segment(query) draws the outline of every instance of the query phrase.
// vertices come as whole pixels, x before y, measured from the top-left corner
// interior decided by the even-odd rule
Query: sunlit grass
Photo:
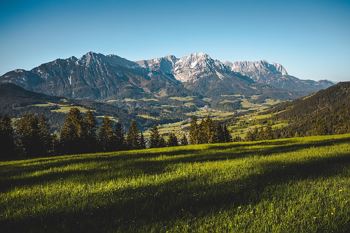
[[[317,232],[350,232],[350,135],[333,135],[251,142],[203,145],[91,154],[61,156],[14,161],[0,162],[0,218],[1,232],[146,232]]]

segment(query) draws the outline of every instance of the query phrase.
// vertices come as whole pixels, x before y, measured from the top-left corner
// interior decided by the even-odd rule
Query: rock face
[[[99,100],[122,97],[122,98],[131,97],[136,98],[146,96],[169,95],[184,95],[188,94],[180,82],[173,78],[162,74],[158,72],[150,72],[146,69],[135,63],[114,55],[104,55],[90,52],[78,59],[74,57],[66,59],[58,59],[52,62],[43,64],[29,71],[19,70],[12,71],[7,73],[1,77],[1,82],[8,82],[16,84],[29,90],[56,96],[62,96],[72,98],[99,99]]]
[[[123,98],[134,98],[179,96],[196,95],[210,97],[216,97],[221,95],[236,94],[252,95],[263,94],[270,98],[293,98],[328,87],[334,84],[326,80],[322,81],[302,80],[289,75],[284,67],[278,64],[271,64],[265,61],[253,62],[223,62],[213,59],[205,53],[196,53],[180,58],[170,55],[165,57],[133,62],[115,55],[106,55],[90,52],[80,58],[72,57],[65,59],[58,59],[41,65],[29,71],[21,70],[11,71],[0,77],[0,82],[12,83],[20,86],[28,90],[55,96],[61,96],[72,98],[99,100],[105,100]]]
[[[294,92],[300,95],[306,95],[312,92],[329,87],[334,84],[332,82],[325,80],[318,81],[308,80],[302,80],[288,74],[287,70],[280,64],[274,63],[269,63],[266,61],[259,61],[253,62],[249,61],[233,62],[235,63],[227,62],[225,63],[230,67],[232,71],[241,73],[252,78],[255,82],[272,86],[272,87],[286,89]]]
[[[254,82],[253,80],[238,73],[233,72],[230,67],[217,60],[212,59],[208,54],[202,53],[194,53],[178,59],[174,56],[169,56],[157,59],[154,59],[146,61],[141,61],[137,62],[144,67],[154,71],[158,71],[170,74],[177,80],[183,83],[186,88],[196,94],[213,97],[211,96],[238,93],[251,95],[257,92],[251,86]]]

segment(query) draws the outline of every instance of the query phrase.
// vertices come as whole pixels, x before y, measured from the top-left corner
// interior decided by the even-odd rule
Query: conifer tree
[[[2,155],[0,159],[13,158],[15,155],[15,150],[14,135],[14,131],[11,123],[11,119],[9,117],[5,116],[4,117],[0,117],[0,149],[1,155]]]
[[[181,145],[188,145],[188,141],[186,136],[184,133],[183,136],[180,141],[181,143]]]
[[[153,126],[151,129],[150,134],[150,148],[155,148],[160,147],[160,139],[161,137],[158,130],[157,126]]]
[[[69,112],[66,117],[65,121],[61,129],[60,135],[60,139],[61,151],[64,153],[79,153],[83,151],[84,147],[83,143],[83,139],[85,135],[84,130],[84,125],[82,116],[79,109],[77,108],[71,108]]]
[[[230,133],[228,129],[226,124],[225,123],[222,127],[223,131],[223,136],[224,142],[231,142],[232,140],[231,134]]]
[[[189,139],[191,144],[198,144],[199,142],[198,135],[199,137],[199,127],[197,123],[197,117],[193,116],[191,120],[190,127],[189,135]]]
[[[208,139],[207,143],[214,143],[216,142],[215,125],[215,124],[210,117],[207,117],[206,122],[206,126],[205,131],[206,129],[207,139]]]
[[[216,124],[215,129],[215,142],[224,142],[224,136],[223,129],[221,124]]]
[[[159,146],[157,147],[166,147],[166,143],[165,139],[161,136],[159,140]]]
[[[101,126],[99,130],[98,139],[101,151],[111,151],[115,149],[116,149],[116,138],[114,133],[113,126],[112,122],[109,117],[105,116],[103,119],[102,125]]]
[[[197,133],[197,143],[199,144],[203,144],[208,142],[208,135],[207,128],[208,128],[206,119],[203,119],[199,125],[198,124]]]
[[[141,132],[140,139],[140,149],[145,149],[146,147],[146,142],[144,137],[143,132]]]
[[[24,155],[29,157],[43,155],[42,153],[43,149],[43,146],[40,140],[40,137],[38,121],[38,117],[31,113],[28,113],[23,115],[20,119],[16,121],[15,126],[16,124],[16,133],[21,151]]]
[[[125,138],[123,128],[122,126],[119,122],[115,124],[115,129],[116,145],[116,149],[119,150],[125,149]]]
[[[50,154],[48,153],[52,152],[53,142],[53,138],[50,132],[50,127],[44,115],[40,115],[38,118],[38,133],[41,145],[41,151],[39,154],[45,155],[46,154]]]
[[[130,125],[130,127],[127,136],[127,146],[131,149],[138,149],[140,146],[140,134],[137,125],[136,121],[133,120]]]
[[[178,140],[175,134],[174,133],[170,133],[167,141],[167,146],[178,146]]]
[[[83,142],[85,150],[85,152],[93,152],[97,151],[97,144],[96,125],[97,125],[96,120],[92,111],[89,110],[85,115],[84,120],[84,129],[83,131],[84,135]]]

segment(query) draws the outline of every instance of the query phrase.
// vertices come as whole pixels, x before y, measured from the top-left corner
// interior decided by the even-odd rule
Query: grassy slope
[[[333,136],[311,137],[257,142],[204,145],[87,155],[53,157],[0,163],[0,218],[1,232],[60,232],[71,231],[124,232],[147,231],[162,232],[167,231],[184,232],[188,231],[239,232],[350,232],[350,135]]]

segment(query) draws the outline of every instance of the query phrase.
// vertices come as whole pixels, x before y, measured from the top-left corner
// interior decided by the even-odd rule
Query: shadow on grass
[[[160,174],[166,170],[169,166],[181,163],[206,162],[238,159],[253,156],[266,156],[273,155],[277,153],[293,152],[312,147],[320,147],[334,145],[348,142],[348,138],[341,139],[333,139],[304,143],[299,143],[294,140],[272,141],[262,141],[248,144],[244,143],[226,144],[217,144],[209,145],[207,149],[182,149],[178,148],[174,151],[155,152],[141,151],[140,153],[132,154],[108,155],[108,154],[96,156],[77,157],[61,158],[57,161],[49,162],[45,160],[45,164],[38,164],[32,165],[28,164],[24,167],[16,165],[7,165],[0,169],[0,192],[4,192],[16,187],[20,187],[53,182],[66,178],[73,178],[77,180],[81,179],[82,181],[86,180],[87,176],[92,180],[96,180],[106,169],[97,169],[53,172],[31,177],[25,175],[34,172],[38,172],[53,168],[58,168],[76,164],[86,164],[94,162],[112,164],[111,169],[119,169],[123,171],[117,174],[112,172],[109,176],[105,176],[104,179],[121,178],[126,178],[143,174],[147,175]],[[172,157],[171,159],[157,160],[148,160],[162,155]],[[258,148],[249,148],[254,146],[262,146]],[[11,178],[11,176],[19,176],[16,178]],[[180,157],[175,157],[178,155],[184,155]]]
[[[132,230],[154,223],[161,223],[171,225],[174,220],[193,216],[202,217],[239,206],[252,205],[274,197],[274,192],[269,195],[263,194],[269,187],[284,184],[294,181],[300,181],[308,179],[326,178],[342,174],[345,169],[350,169],[350,153],[330,155],[326,158],[320,158],[307,161],[287,162],[267,162],[261,165],[263,173],[259,174],[253,174],[243,179],[206,185],[207,177],[199,177],[195,179],[182,179],[174,180],[158,185],[152,185],[144,187],[114,191],[107,197],[102,193],[97,193],[90,197],[92,201],[106,198],[106,205],[97,207],[93,206],[68,212],[57,212],[34,216],[28,216],[21,219],[0,222],[3,232],[103,232],[119,230],[124,231]],[[335,232],[339,231],[350,232],[350,225],[338,225],[336,229],[318,229],[322,232]]]

